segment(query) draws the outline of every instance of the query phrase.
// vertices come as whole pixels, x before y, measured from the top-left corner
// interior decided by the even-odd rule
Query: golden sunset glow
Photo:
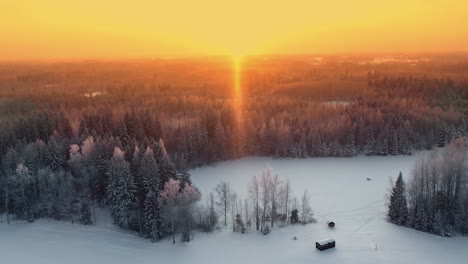
[[[233,66],[234,80],[234,84],[235,98],[241,98],[242,96],[241,85],[240,81],[241,77],[241,57],[239,56],[234,56],[233,59]]]
[[[0,2],[0,55],[1,59],[60,58],[99,58],[156,57],[280,53],[363,52],[383,52],[468,51],[468,5],[463,0],[412,0],[378,1],[364,0],[348,1],[340,0],[322,1],[300,0],[278,1],[250,1],[246,0],[228,1],[205,0],[185,1],[136,0],[132,1],[90,0],[73,1],[69,0],[5,0]]]
[[[234,56],[232,57],[233,63],[233,84],[234,90],[233,88],[234,94],[233,98],[234,102],[234,109],[236,118],[236,122],[242,126],[239,127],[242,127],[243,117],[243,98],[241,78],[242,78],[241,73],[242,69],[241,68],[241,57],[240,55],[238,56]]]

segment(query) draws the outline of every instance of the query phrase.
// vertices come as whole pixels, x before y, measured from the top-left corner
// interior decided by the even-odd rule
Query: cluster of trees
[[[391,222],[427,232],[438,234],[444,236],[449,236],[454,232],[458,232],[464,234],[468,234],[468,176],[466,171],[467,151],[467,143],[462,139],[456,139],[444,148],[434,150],[429,154],[418,161],[414,167],[407,187],[406,187],[401,174],[398,178],[394,186],[390,197],[388,217]]]
[[[191,239],[191,231],[194,226],[194,205],[201,195],[195,187],[191,185],[190,176],[185,168],[176,167],[167,153],[162,139],[147,141],[143,144],[134,145],[128,153],[122,149],[129,149],[118,138],[111,135],[96,138],[89,136],[82,140],[74,136],[67,137],[66,130],[57,130],[45,141],[39,138],[30,143],[25,139],[8,148],[1,160],[0,187],[0,211],[5,213],[8,221],[12,218],[32,221],[41,217],[48,217],[60,220],[68,220],[85,224],[92,224],[95,220],[94,208],[108,206],[114,223],[121,227],[137,231],[141,236],[149,238],[154,241],[177,232],[182,233],[184,242]]]
[[[77,132],[80,137],[91,135],[95,136],[108,134],[119,138],[124,146],[133,147],[136,143],[156,140],[162,137],[165,141],[169,154],[174,160],[183,158],[189,167],[199,166],[217,161],[232,159],[251,155],[301,158],[321,156],[341,157],[361,154],[370,155],[386,155],[411,154],[413,150],[429,149],[436,145],[443,146],[454,138],[465,135],[467,130],[467,123],[461,114],[451,109],[444,111],[439,108],[432,108],[425,106],[423,101],[416,99],[393,99],[385,98],[372,102],[346,102],[335,104],[317,102],[294,98],[258,98],[254,101],[246,100],[239,115],[233,102],[229,100],[224,101],[195,98],[185,98],[185,102],[196,110],[182,117],[171,117],[156,115],[147,109],[139,111],[126,112],[122,114],[109,111],[98,111],[94,113],[86,113],[73,123],[79,123]]]
[[[264,234],[268,234],[275,225],[283,226],[289,223],[301,223],[305,224],[314,221],[313,214],[310,204],[310,198],[306,189],[299,202],[293,195],[290,182],[282,180],[279,175],[273,173],[271,168],[267,167],[262,172],[260,176],[253,176],[248,187],[248,196],[243,199],[236,194],[231,188],[228,182],[221,182],[215,187],[214,192],[209,195],[209,211],[213,213],[214,219],[213,224],[217,224],[218,216],[220,216],[222,225],[226,228],[231,225],[233,232],[245,233],[250,230],[254,230],[259,231]]]
[[[354,156],[359,154],[372,155],[386,155],[411,154],[413,150],[429,149],[438,144],[440,148],[455,138],[466,135],[468,124],[463,116],[452,108],[445,111],[438,107],[430,108],[420,99],[397,99],[383,98],[372,102],[368,101],[332,103],[316,102],[305,99],[291,98],[260,98],[244,101],[242,109],[238,109],[233,101],[192,97],[188,97],[184,99],[186,111],[165,114],[155,111],[152,107],[131,111],[121,111],[99,108],[68,116],[59,111],[40,111],[18,118],[11,118],[3,122],[4,126],[0,127],[0,150],[2,154],[19,143],[23,144],[33,142],[39,139],[46,142],[54,131],[71,141],[83,140],[89,136],[118,138],[128,159],[136,145],[146,145],[163,137],[169,156],[177,163],[184,163],[189,167],[199,166],[217,161],[238,158],[251,155],[302,158],[312,156],[329,156],[333,157]]]

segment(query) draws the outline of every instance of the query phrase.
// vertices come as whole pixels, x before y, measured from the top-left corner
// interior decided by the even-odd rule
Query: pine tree
[[[290,222],[293,224],[295,224],[299,222],[299,214],[298,209],[293,209],[291,212],[290,218]]]
[[[160,230],[161,226],[161,219],[158,201],[159,192],[160,188],[160,177],[158,167],[156,163],[153,152],[150,148],[147,148],[141,160],[139,172],[141,173],[143,181],[143,185],[145,194],[144,203],[144,224],[147,235],[151,238],[152,242],[158,240],[162,235]]]
[[[391,222],[400,225],[406,225],[408,218],[408,212],[406,196],[405,191],[405,186],[403,178],[401,171],[396,181],[391,193],[388,213],[388,217]]]
[[[238,214],[240,213],[236,214],[235,221],[235,231],[238,232],[245,233],[246,230],[245,227],[244,223],[240,214]]]
[[[161,230],[162,224],[160,216],[159,204],[157,200],[157,195],[155,190],[150,190],[146,195],[144,206],[144,220],[145,228],[147,235],[151,240],[153,242],[161,238],[162,234]]]
[[[17,165],[16,173],[11,178],[11,185],[10,189],[11,197],[13,197],[13,208],[12,212],[16,215],[17,218],[26,220],[30,222],[33,221],[32,206],[33,199],[31,189],[31,176],[28,168],[21,163]]]
[[[384,138],[383,142],[381,143],[380,150],[380,155],[385,156],[387,156],[389,153],[389,146],[387,138]]]
[[[84,225],[88,225],[92,224],[91,216],[91,212],[89,204],[87,201],[81,201],[79,213],[79,222]]]
[[[192,185],[192,183],[190,177],[190,173],[189,173],[187,164],[186,159],[182,157],[179,161],[178,164],[177,173],[177,177],[181,184],[181,188],[183,186],[185,186],[185,184]]]
[[[55,137],[56,136],[52,136],[49,141],[47,147],[47,151],[46,155],[49,166],[52,171],[57,171],[63,167],[65,163],[66,155],[66,151],[63,147],[63,146],[58,143]]]
[[[376,141],[375,143],[374,133],[372,129],[371,129],[368,134],[367,136],[366,143],[364,147],[364,154],[369,156],[375,154],[375,147]]]
[[[389,150],[389,154],[394,155],[398,155],[399,151],[398,140],[397,133],[394,131],[393,131],[389,141],[388,144]]]
[[[175,169],[171,161],[164,145],[164,142],[161,138],[158,143],[153,147],[155,153],[155,158],[159,166],[159,171],[160,183],[159,188],[161,189],[163,188],[165,183],[170,179],[175,179],[177,178],[177,174]]]
[[[218,160],[222,160],[226,157],[227,151],[226,142],[227,142],[226,138],[226,134],[221,122],[218,121],[215,130],[213,141],[216,147],[216,152],[217,158]]]
[[[345,148],[344,155],[348,157],[352,157],[357,155],[357,151],[355,143],[354,134],[352,133],[350,134],[349,134],[347,138],[347,142]]]
[[[107,187],[109,183],[108,174],[107,174],[109,166],[109,162],[108,158],[109,154],[107,149],[106,142],[98,142],[92,164],[93,164],[93,176],[90,184],[92,188],[91,189],[92,198],[97,200],[99,206],[102,206],[102,202],[106,200]]]
[[[118,137],[124,145],[128,144],[130,140],[128,134],[126,124],[123,120],[118,124],[117,129],[117,135]]]
[[[71,139],[73,136],[73,130],[69,119],[62,113],[60,114],[59,133],[60,135],[68,139]]]
[[[448,142],[447,138],[448,140],[449,135],[447,127],[445,125],[439,130],[439,134],[437,139],[437,143],[438,147],[444,147]]]
[[[108,197],[110,205],[110,213],[114,220],[114,223],[122,227],[129,228],[133,219],[135,206],[135,188],[130,170],[129,165],[124,159],[124,154],[117,146],[114,151],[114,155],[110,161],[110,165],[107,174],[109,178],[108,193]]]

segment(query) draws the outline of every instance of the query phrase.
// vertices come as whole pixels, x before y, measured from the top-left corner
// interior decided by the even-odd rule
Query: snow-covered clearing
[[[29,224],[17,222],[13,224],[0,223],[0,263],[7,263],[113,263],[226,263],[375,263],[464,263],[468,257],[468,237],[444,238],[389,224],[385,220],[385,196],[390,176],[396,178],[400,170],[408,177],[411,166],[416,156],[389,157],[325,158],[294,160],[278,160],[263,158],[249,158],[236,161],[224,162],[191,171],[193,181],[206,196],[220,180],[227,180],[238,194],[245,197],[250,177],[259,173],[264,166],[269,165],[284,179],[290,178],[293,190],[298,198],[307,187],[311,198],[311,204],[318,222],[304,226],[298,225],[274,229],[270,235],[264,236],[256,232],[245,234],[234,234],[228,231],[219,231],[209,234],[197,233],[193,242],[172,244],[170,239],[153,244],[131,232],[123,231],[109,224],[103,213],[99,218],[98,224],[90,227],[67,223],[42,220]],[[330,237],[336,240],[337,248],[321,252],[315,249],[315,241]],[[337,226],[332,230],[326,226],[326,220],[333,220]]]

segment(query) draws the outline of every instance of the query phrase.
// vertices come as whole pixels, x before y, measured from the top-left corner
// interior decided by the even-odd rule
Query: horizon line
[[[226,54],[215,54],[211,55],[203,55],[159,56],[153,55],[143,56],[123,56],[81,57],[44,58],[28,58],[6,59],[0,59],[0,63],[49,63],[72,62],[113,62],[136,61],[160,61],[183,60],[217,59],[222,58],[228,58],[237,57],[237,56]],[[282,53],[278,52],[274,53],[254,54],[237,55],[244,58],[279,57],[317,56],[387,56],[391,55],[398,56],[402,56],[406,55],[411,56],[421,56],[426,55],[431,56],[446,55],[468,55],[468,51],[384,51],[380,52],[318,52]]]

